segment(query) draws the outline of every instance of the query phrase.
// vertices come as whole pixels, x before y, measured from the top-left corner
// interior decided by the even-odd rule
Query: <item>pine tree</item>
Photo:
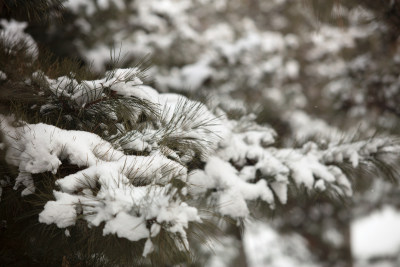
[[[195,32],[200,23],[172,12],[170,0],[161,5],[151,1],[135,1],[130,5],[123,1],[99,1],[65,2],[65,10],[59,1],[4,1],[1,6],[0,81],[2,167],[0,212],[1,220],[1,262],[8,265],[119,266],[205,265],[207,253],[203,249],[212,240],[232,236],[240,240],[243,221],[254,216],[280,216],[282,232],[290,228],[290,211],[300,206],[310,210],[315,209],[315,201],[321,205],[334,205],[338,214],[357,188],[361,190],[378,177],[397,183],[398,176],[397,164],[400,148],[395,130],[389,134],[371,135],[367,132],[375,125],[369,125],[364,134],[350,134],[304,114],[304,98],[315,100],[312,92],[303,93],[293,82],[300,75],[297,62],[289,54],[298,52],[297,38],[288,33],[283,37],[272,32],[261,32],[257,27],[267,23],[262,16],[255,16],[255,23],[242,17],[239,23],[224,13],[233,26],[254,34],[232,37],[234,32],[223,24],[205,34],[203,43],[199,41],[200,31]],[[282,87],[282,91],[271,88],[267,97],[262,97],[264,108],[255,108],[236,97],[250,102],[261,97],[258,89],[269,84]],[[130,22],[132,35],[126,34],[120,48],[104,45],[124,29],[126,20]],[[182,84],[193,90],[208,87],[217,91],[213,102],[203,96],[183,91]],[[341,50],[332,55],[320,47],[317,42],[309,57],[329,60],[337,58]],[[154,52],[151,64],[156,65],[156,82],[149,80],[147,74],[149,63],[142,57],[148,52]],[[327,88],[342,77],[338,76],[317,81]],[[198,9],[174,2],[177,13]],[[168,34],[176,34],[176,39],[165,41],[166,50],[157,41]],[[218,39],[217,32],[222,32],[234,42],[227,44]],[[263,46],[257,35],[272,41],[270,46]],[[130,41],[135,45],[131,55],[125,56]],[[284,59],[271,58],[271,53],[285,53]],[[256,5],[261,6],[259,1],[250,1],[248,12]],[[337,132],[337,137],[320,130],[324,128]],[[344,248],[342,256],[351,261],[348,249]],[[59,35],[63,35],[66,43],[58,47]],[[212,43],[218,49],[210,52],[206,42]],[[213,4],[204,5],[195,2],[200,8],[209,9]],[[319,234],[311,231],[308,237],[315,238]],[[266,74],[256,76],[261,67]],[[170,53],[178,47],[183,53]],[[322,106],[344,99],[334,99]],[[112,27],[101,27],[100,21]],[[322,66],[310,64],[310,69]],[[316,129],[305,129],[314,124]],[[344,41],[343,47],[352,46]],[[300,12],[295,16],[304,18]]]

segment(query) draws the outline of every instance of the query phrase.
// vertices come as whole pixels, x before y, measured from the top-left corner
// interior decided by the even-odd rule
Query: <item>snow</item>
[[[276,267],[299,266],[318,266],[312,261],[313,257],[307,249],[307,242],[300,236],[295,234],[285,235],[279,233],[273,228],[266,223],[258,222],[250,222],[246,224],[246,229],[244,233],[244,247],[246,254],[248,267],[257,267],[272,266]]]
[[[3,187],[4,187],[10,184],[9,177],[7,176],[3,177],[7,179],[1,179],[0,182],[0,199],[1,201],[1,197],[3,192]]]
[[[261,180],[255,184],[246,183],[237,175],[237,171],[228,163],[216,157],[212,156],[209,159],[205,167],[205,174],[211,177],[215,182],[215,187],[222,190],[218,192],[219,196],[219,200],[220,212],[225,215],[229,215],[233,217],[243,217],[247,216],[249,212],[246,204],[246,200],[255,200],[259,198],[268,203],[273,205],[273,196],[271,191],[267,186],[266,181]],[[213,183],[206,185],[207,186],[212,189]],[[190,183],[190,176],[189,181]]]
[[[31,173],[24,172],[20,172],[17,177],[15,183],[14,188],[12,189],[17,190],[21,183],[22,184],[26,187],[25,188],[21,193],[22,196],[25,196],[31,194],[35,192],[35,188],[34,183],[32,178]]]
[[[371,154],[387,151],[396,151],[399,147],[386,138],[378,138],[356,142],[331,142],[327,148],[321,149],[316,143],[308,142],[298,149],[283,148],[279,149],[270,146],[274,141],[274,134],[269,127],[252,129],[251,116],[240,122],[234,122],[227,120],[221,120],[227,129],[235,128],[236,130],[229,133],[219,144],[216,155],[208,158],[204,171],[198,170],[190,173],[188,178],[190,192],[200,198],[207,190],[213,190],[212,197],[216,199],[219,213],[233,217],[246,217],[249,213],[247,202],[253,200],[262,200],[269,204],[270,208],[274,208],[276,200],[285,205],[288,199],[287,193],[290,182],[289,178],[293,179],[297,187],[303,186],[309,191],[320,191],[333,190],[341,196],[350,197],[354,191],[348,178],[336,164],[350,162],[355,169],[361,162],[365,162]],[[255,183],[257,175],[261,178]],[[269,178],[268,182],[262,178]]]
[[[76,219],[77,214],[75,206],[78,202],[78,198],[69,194],[61,192],[54,191],[54,196],[56,199],[56,201],[50,201],[45,204],[44,210],[40,213],[39,218],[39,222],[49,224],[55,223],[59,228],[65,228],[70,226],[75,225]]]
[[[314,118],[302,111],[297,110],[297,111],[288,112],[284,115],[287,117],[287,121],[290,125],[291,129],[295,132],[296,139],[301,140],[306,140],[314,136],[317,136],[322,139],[329,139],[340,136],[343,136],[343,133],[338,129],[329,125],[324,121],[320,119]]]
[[[38,56],[38,48],[36,43],[32,37],[28,34],[24,32],[25,28],[28,26],[28,22],[19,22],[12,19],[8,21],[4,19],[0,19],[0,25],[4,28],[0,32],[0,38],[4,42],[3,46],[11,50],[12,52],[13,48],[11,47],[21,47],[21,45],[26,48],[25,52],[35,60]],[[1,79],[3,79],[4,75],[0,75]]]
[[[147,257],[147,255],[154,251],[154,247],[153,242],[152,244],[150,237],[148,240],[147,238],[145,245],[142,256],[145,257]]]
[[[64,233],[66,237],[70,237],[71,235],[69,230],[67,228],[64,232]]]
[[[7,79],[7,75],[2,71],[0,69],[0,80],[6,80]]]
[[[102,0],[92,1],[73,0],[66,2],[66,8],[77,14],[86,14],[74,23],[86,34],[95,32],[96,27],[91,18],[99,11],[115,8],[136,13],[109,22],[112,39],[106,34],[88,48],[81,42],[81,53],[99,72],[103,71],[110,55],[108,44],[120,42],[123,61],[132,54],[137,58],[149,52],[169,60],[171,67],[157,66],[153,71],[164,93],[143,84],[140,68],[120,69],[106,72],[102,79],[77,81],[72,74],[52,79],[39,70],[31,76],[47,83],[38,94],[50,93],[49,101],[38,108],[43,115],[59,107],[55,100],[62,97],[69,100],[77,112],[83,110],[95,102],[108,97],[106,90],[121,98],[141,100],[155,110],[146,114],[148,125],[126,132],[121,122],[118,132],[110,136],[106,123],[100,125],[105,138],[88,132],[64,130],[51,125],[21,123],[15,125],[12,117],[0,117],[7,163],[19,168],[13,189],[22,188],[22,197],[36,192],[32,174],[51,172],[56,175],[64,161],[77,166],[81,169],[58,179],[53,201],[48,201],[39,216],[40,223],[55,224],[60,228],[72,227],[79,218],[92,227],[104,225],[103,235],[111,234],[133,241],[146,239],[143,254],[144,258],[154,250],[153,238],[165,231],[182,238],[181,248],[188,248],[187,230],[192,222],[203,222],[195,202],[200,200],[214,205],[218,213],[237,219],[249,218],[250,212],[248,204],[253,201],[264,201],[272,210],[277,202],[288,203],[288,186],[303,188],[308,192],[333,190],[341,196],[351,197],[353,191],[348,177],[338,166],[343,163],[350,163],[355,169],[378,153],[396,154],[399,149],[389,138],[376,138],[355,142],[341,141],[336,137],[344,133],[322,120],[311,117],[298,109],[306,106],[307,102],[302,87],[296,80],[304,72],[311,76],[315,73],[328,79],[339,78],[349,71],[345,61],[331,56],[354,46],[357,40],[364,37],[371,28],[352,26],[348,31],[324,25],[318,33],[299,35],[293,33],[285,34],[277,30],[262,31],[250,17],[242,17],[236,21],[217,21],[211,23],[190,15],[204,12],[202,5],[218,5],[212,1],[137,1],[130,3],[119,0]],[[228,119],[229,112],[236,109],[243,114],[249,113],[243,101],[233,101],[231,94],[261,88],[259,103],[268,100],[283,108],[273,115],[287,123],[296,138],[305,140],[318,135],[324,142],[319,143],[309,142],[298,148],[282,147],[275,144],[277,133],[268,125],[258,125],[255,114],[245,115],[238,119]],[[32,57],[37,57],[37,47],[32,38],[24,32],[27,23],[1,20],[2,34],[11,42],[27,42]],[[212,96],[217,104],[203,104],[178,94],[166,93],[168,89],[196,91],[204,89],[207,80],[222,91]],[[278,242],[278,235],[269,227],[252,225],[247,229],[249,235],[266,237],[264,241],[245,241],[252,251],[265,244],[252,244],[267,241],[271,248]],[[296,58],[306,39],[310,46],[305,59],[318,61],[304,69],[299,67],[304,58]],[[284,266],[295,264],[280,251],[275,252],[281,256],[275,266]],[[136,124],[144,107],[132,107],[132,118],[125,118]],[[337,84],[331,83],[329,87],[332,94],[341,93],[343,81]],[[180,192],[170,184],[175,178],[187,184]],[[274,17],[272,24],[282,27],[289,23],[282,17]],[[265,259],[260,254],[251,260],[254,266],[263,266]],[[121,119],[116,112],[105,111],[109,119],[116,122]],[[205,168],[191,170],[188,166],[193,161],[199,161]],[[182,58],[173,58],[176,50],[182,51]],[[227,3],[220,0],[219,9],[227,8]],[[389,97],[396,91],[393,89],[384,93]],[[366,100],[360,95],[356,96],[358,103]],[[7,75],[0,71],[0,79],[6,79]],[[352,63],[354,69],[364,61]],[[139,29],[131,34],[127,28]],[[67,113],[68,121],[75,119]],[[286,1],[274,1],[280,5]],[[186,202],[183,196],[191,200]]]
[[[288,182],[287,181],[285,182],[273,182],[271,185],[271,187],[274,191],[280,202],[280,203],[285,204],[286,204],[287,200],[287,186]]]
[[[78,166],[92,166],[103,160],[114,160],[121,157],[122,153],[112,148],[112,145],[103,140],[95,134],[81,131],[70,131],[62,130],[54,126],[43,124],[25,125],[15,128],[10,125],[10,118],[1,116],[1,127],[5,135],[5,143],[8,148],[6,152],[6,160],[8,163],[18,167],[21,172],[32,173],[39,173],[49,171],[56,173],[61,164],[61,160],[68,158],[69,162]]]
[[[316,182],[314,186],[315,188],[321,191],[325,191],[326,187],[324,182],[325,181],[321,179],[317,181]]]
[[[20,170],[14,187],[25,186],[22,196],[33,193],[35,189],[31,174],[50,172],[56,174],[63,161],[79,166],[81,170],[56,180],[59,191],[54,191],[55,201],[49,201],[40,214],[39,221],[48,224],[54,223],[62,229],[74,225],[80,212],[89,226],[99,226],[104,222],[103,235],[112,234],[134,241],[148,238],[142,255],[146,256],[154,249],[149,236],[154,237],[162,230],[179,235],[182,241],[177,246],[181,249],[188,248],[187,232],[190,223],[202,221],[197,209],[184,202],[170,184],[171,179],[179,179],[187,183],[188,190],[183,195],[190,193],[190,197],[202,199],[207,191],[212,191],[211,196],[215,201],[217,210],[221,215],[227,215],[233,218],[247,218],[250,213],[247,202],[257,200],[265,201],[272,210],[278,201],[284,205],[288,199],[288,186],[292,177],[297,187],[304,186],[308,191],[316,190],[323,191],[329,188],[341,195],[348,196],[352,194],[351,184],[343,172],[333,164],[349,162],[355,167],[375,153],[382,151],[394,153],[399,150],[386,137],[351,143],[331,143],[323,150],[317,144],[310,142],[297,149],[273,147],[277,133],[268,126],[260,126],[254,122],[255,116],[250,114],[237,121],[229,120],[221,109],[217,115],[205,105],[177,94],[161,93],[143,84],[139,77],[139,69],[119,69],[107,73],[103,79],[79,82],[70,77],[51,79],[38,72],[34,74],[45,78],[53,94],[69,98],[80,108],[103,97],[105,87],[124,97],[136,97],[154,106],[159,113],[154,115],[155,122],[153,126],[114,137],[115,145],[92,133],[80,131],[70,131],[44,124],[28,124],[21,122],[19,126],[14,126],[12,117],[0,117],[7,162]],[[206,163],[204,169],[188,172],[185,163],[190,161],[197,155],[191,150],[178,151],[161,145],[164,137],[194,140],[208,149],[198,156]],[[150,152],[145,156],[126,155],[124,149]],[[52,106],[46,104],[39,109],[44,112]],[[146,220],[156,221],[149,229]],[[95,193],[94,187],[100,187]]]
[[[359,218],[353,221],[351,227],[351,246],[353,255],[358,261],[363,262],[374,257],[397,256],[400,250],[400,212],[391,206],[385,206],[380,209],[364,217]]]
[[[230,236],[222,236],[217,239],[211,239],[207,244],[200,247],[201,251],[209,254],[205,263],[204,266],[223,267],[231,266],[237,255],[239,253],[238,248],[240,244],[236,239]],[[211,248],[211,254],[210,251],[210,246]]]
[[[185,86],[190,90],[198,90],[205,80],[211,76],[213,72],[212,68],[209,67],[207,62],[198,62],[198,63],[191,65],[187,65],[183,68],[182,69],[182,77],[183,85]]]
[[[131,241],[137,241],[141,239],[147,238],[149,236],[149,232],[143,219],[143,218],[133,216],[128,214],[124,212],[119,212],[114,219],[108,220],[104,227],[103,232],[104,235],[111,234],[115,234],[119,237],[124,237]],[[148,248],[144,252],[148,252]]]
[[[75,102],[77,106],[82,106],[104,97],[104,88],[109,88],[121,95],[128,96],[134,96],[135,87],[144,83],[138,78],[139,69],[135,68],[130,69],[117,69],[113,71],[107,72],[103,79],[90,81],[83,81],[79,82],[67,76],[58,77],[57,79],[52,79],[45,77],[53,94],[57,96],[63,96],[68,98]],[[34,76],[39,76],[44,75],[38,71]],[[140,92],[140,89],[135,90]]]
[[[61,191],[53,191],[55,201],[48,201],[39,215],[39,221],[48,224],[55,223],[58,227],[63,228],[75,225],[78,215],[81,211],[89,225],[99,226],[101,222],[105,222],[103,234],[113,234],[134,241],[149,237],[151,233],[146,227],[146,220],[155,218],[159,224],[163,225],[164,230],[180,234],[184,243],[186,243],[186,230],[193,221],[201,222],[196,208],[189,206],[173,195],[168,184],[172,178],[186,180],[186,168],[159,153],[155,153],[149,156],[134,156],[126,155],[121,151],[114,149],[112,145],[94,134],[88,132],[63,130],[53,126],[44,124],[22,124],[18,127],[11,126],[12,118],[2,116],[1,126],[5,135],[6,159],[8,163],[18,167],[20,172],[16,180],[15,188],[22,184],[26,187],[22,192],[22,196],[35,192],[31,173],[40,173],[48,171],[56,173],[63,159],[85,169],[56,180]],[[92,191],[96,183],[101,187],[95,196]],[[151,249],[149,244],[145,247],[144,255],[150,253]],[[159,234],[159,230],[155,228],[151,231],[152,236]],[[143,184],[137,187],[133,184]]]
[[[84,10],[85,11],[87,15],[93,15],[93,14],[95,11],[95,6],[94,2],[90,1],[82,0],[69,0],[64,3],[64,6],[69,9],[73,11],[74,13],[78,13],[82,10]]]

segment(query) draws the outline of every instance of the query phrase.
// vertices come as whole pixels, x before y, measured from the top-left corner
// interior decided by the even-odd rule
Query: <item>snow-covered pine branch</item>
[[[396,163],[399,157],[400,148],[397,139],[383,136],[349,142],[328,141],[322,146],[317,142],[309,142],[299,147],[282,146],[275,141],[280,137],[270,126],[257,124],[253,115],[232,119],[227,115],[229,111],[191,100],[179,94],[161,93],[143,83],[141,68],[115,69],[93,79],[70,69],[61,75],[41,67],[37,46],[30,35],[24,32],[27,24],[14,21],[1,20],[2,55],[9,60],[0,63],[0,87],[9,91],[21,88],[28,100],[2,94],[0,101],[12,107],[10,116],[1,115],[1,144],[6,162],[2,167],[16,169],[16,175],[11,170],[0,182],[6,193],[10,193],[10,182],[17,191],[18,198],[7,198],[2,201],[31,201],[30,197],[37,196],[42,199],[37,212],[39,222],[46,227],[55,227],[71,239],[89,232],[98,233],[105,239],[110,236],[137,244],[141,252],[133,256],[142,259],[151,257],[151,262],[161,254],[165,240],[171,241],[168,253],[176,251],[190,252],[188,241],[194,224],[204,224],[210,215],[218,218],[222,215],[238,220],[250,217],[250,201],[262,201],[271,209],[285,205],[289,199],[315,193],[351,198],[353,192],[352,183],[353,171],[362,168],[384,177],[398,178]],[[220,21],[203,32],[190,19],[190,12],[196,13],[194,6],[208,10],[214,3],[203,5],[203,1],[185,1],[179,4],[173,1],[138,1],[128,7],[121,1],[69,1],[66,7],[74,13],[83,13],[88,16],[74,22],[86,34],[93,33],[94,44],[81,43],[81,52],[88,61],[92,60],[97,71],[101,72],[108,61],[109,49],[102,42],[111,36],[111,42],[125,40],[122,49],[141,55],[150,51],[158,52],[157,56],[168,58],[168,62],[160,65],[155,73],[162,89],[202,88],[209,78],[222,93],[215,98],[220,102],[232,92],[243,94],[243,89],[263,86],[265,76],[271,76],[273,86],[261,97],[291,108],[288,113],[270,115],[285,120],[295,131],[301,128],[291,123],[290,111],[305,106],[305,93],[291,82],[299,76],[299,62],[285,54],[302,52],[298,42],[309,37],[270,31],[261,31],[250,18],[232,19],[232,25]],[[305,57],[316,61],[330,53],[337,55],[341,49],[353,47],[356,39],[366,38],[372,28],[352,25],[352,32],[344,32],[332,27],[325,27],[323,38],[332,41],[333,46],[326,46],[317,38],[312,39],[313,46]],[[108,11],[108,7],[120,11],[127,8],[138,16],[110,18],[114,29],[106,34],[99,26],[99,31],[90,31],[98,22],[92,14]],[[321,76],[340,75],[344,68],[340,62],[332,61],[338,73],[326,73],[326,63],[310,63],[309,70],[314,71]],[[130,35],[114,33],[125,31],[125,19],[140,30]],[[100,262],[107,262],[107,254],[100,250],[89,251],[89,258],[100,255]],[[42,192],[41,185],[44,181],[51,186],[47,195]],[[182,49],[182,58],[169,52],[177,47]],[[202,209],[212,211],[203,217]]]
[[[356,169],[360,163],[372,164],[378,154],[394,158],[400,152],[400,146],[390,138],[378,138],[346,144],[332,144],[323,149],[311,142],[298,149],[273,147],[276,134],[270,127],[257,125],[251,115],[238,121],[227,119],[219,109],[219,116],[214,115],[205,105],[174,94],[160,94],[152,88],[143,85],[138,78],[121,83],[116,77],[126,77],[137,70],[114,70],[112,75],[101,80],[80,82],[64,77],[54,80],[45,77],[50,86],[44,88],[82,107],[104,97],[99,89],[105,87],[127,99],[134,97],[144,101],[160,112],[159,116],[147,117],[147,127],[129,131],[111,143],[90,132],[75,130],[66,130],[47,124],[32,124],[14,121],[12,117],[2,117],[1,127],[6,162],[18,168],[19,174],[15,179],[15,189],[23,185],[22,195],[33,194],[35,190],[32,174],[50,172],[56,174],[62,162],[78,166],[81,170],[58,179],[53,193],[55,200],[48,201],[39,215],[40,222],[66,228],[74,226],[78,220],[85,220],[90,227],[104,223],[103,235],[112,234],[134,241],[148,239],[143,253],[144,257],[153,250],[152,240],[160,229],[176,234],[182,242],[180,247],[188,250],[187,231],[190,222],[201,222],[201,217],[195,200],[207,198],[208,203],[215,206],[218,213],[235,218],[249,217],[248,201],[259,200],[266,202],[273,209],[278,202],[284,205],[287,201],[289,186],[303,187],[308,191],[328,191],[346,198],[352,195],[352,188],[348,177],[340,168],[340,163],[349,162]],[[189,163],[197,156],[204,164],[204,168],[188,170]],[[174,188],[171,181],[179,178],[185,185],[182,189]],[[189,139],[190,143],[183,146],[178,145],[181,140]],[[42,106],[38,109],[46,115],[47,109]],[[198,146],[203,147],[200,154],[196,154]],[[132,114],[136,114],[137,107],[132,107]],[[139,117],[133,117],[132,122],[136,123]],[[186,204],[184,198],[193,199]],[[148,152],[140,156],[134,154]]]

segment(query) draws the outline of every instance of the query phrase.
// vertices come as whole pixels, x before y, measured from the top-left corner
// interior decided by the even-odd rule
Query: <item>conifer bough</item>
[[[215,218],[228,217],[237,222],[252,215],[248,204],[254,200],[264,203],[267,210],[277,209],[291,198],[322,193],[336,199],[351,197],[353,193],[351,171],[362,167],[380,175],[383,169],[389,171],[386,176],[397,178],[396,164],[400,150],[398,139],[385,136],[346,142],[333,141],[323,144],[310,141],[296,148],[276,146],[277,133],[270,126],[257,124],[253,115],[231,120],[222,109],[189,99],[179,94],[161,93],[143,84],[141,68],[115,69],[96,79],[81,79],[73,71],[53,78],[35,65],[38,60],[37,46],[29,35],[23,32],[26,24],[14,21],[1,20],[2,54],[15,58],[0,70],[0,89],[25,88],[24,96],[12,98],[1,96],[1,103],[11,110],[10,114],[1,115],[1,148],[4,153],[3,172],[0,189],[3,193],[0,205],[19,205],[20,210],[6,213],[7,220],[13,221],[21,217],[25,204],[34,209],[33,215],[24,215],[38,225],[27,226],[27,232],[32,234],[31,244],[37,240],[32,228],[40,229],[62,243],[79,245],[66,252],[68,259],[89,264],[157,264],[160,258],[171,264],[186,262],[196,255],[191,254],[189,239]],[[113,244],[129,241],[131,251],[125,251],[117,257],[106,244],[102,247],[95,244],[96,240],[108,241],[116,237]],[[26,99],[38,99],[34,104]],[[23,75],[15,75],[22,69]],[[171,250],[164,251],[164,246]]]

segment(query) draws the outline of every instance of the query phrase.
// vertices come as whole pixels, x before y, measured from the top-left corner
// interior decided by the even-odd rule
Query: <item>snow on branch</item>
[[[16,50],[23,50],[26,56],[28,56],[36,60],[38,56],[38,48],[36,43],[32,37],[28,34],[24,32],[25,28],[28,26],[28,22],[19,22],[12,19],[8,21],[4,19],[0,19],[0,25],[3,29],[0,32],[0,42],[3,47],[7,49],[7,53],[14,55],[19,51]]]
[[[304,187],[308,193],[314,191],[332,193],[342,197],[349,197],[353,194],[350,178],[341,168],[344,162],[350,163],[354,170],[362,163],[367,164],[370,168],[378,170],[383,167],[376,163],[379,161],[385,165],[392,171],[397,171],[396,160],[400,152],[400,147],[397,141],[391,138],[372,138],[367,140],[342,144],[332,143],[326,148],[319,148],[317,144],[310,142],[298,149],[288,148],[278,148],[270,146],[274,140],[274,133],[271,129],[254,126],[257,130],[248,127],[239,132],[235,132],[237,122],[230,122],[230,126],[235,125],[228,137],[223,140],[215,156],[209,158],[203,170],[195,171],[189,175],[189,184],[193,185],[192,192],[200,197],[208,190],[213,191],[212,196],[220,213],[234,217],[249,216],[249,211],[246,202],[259,199],[269,204],[271,208],[275,207],[277,199],[281,204],[287,203],[289,186],[300,188]]]
[[[322,111],[332,101],[344,104],[354,98],[352,105],[363,107],[367,102],[362,91],[369,86],[352,86],[357,79],[348,79],[349,73],[372,70],[373,53],[355,58],[348,65],[340,55],[377,30],[376,26],[351,23],[348,30],[322,25],[321,35],[298,26],[298,19],[286,21],[285,16],[298,8],[294,3],[283,9],[283,2],[259,7],[260,11],[270,15],[257,22],[239,12],[239,16],[220,16],[230,9],[239,11],[241,5],[227,5],[227,1],[211,1],[137,0],[132,3],[121,0],[75,0],[64,2],[71,15],[66,22],[77,32],[73,42],[78,47],[68,52],[59,46],[61,54],[70,55],[71,51],[93,65],[96,74],[71,62],[52,62],[25,30],[29,23],[0,19],[0,51],[6,60],[1,64],[0,75],[2,113],[12,116],[0,115],[0,148],[7,164],[17,169],[17,174],[10,172],[0,179],[0,193],[10,193],[10,184],[28,202],[33,195],[40,198],[38,217],[40,224],[56,226],[67,236],[84,234],[79,227],[107,236],[123,238],[139,245],[143,258],[167,250],[167,254],[174,254],[162,245],[163,238],[173,242],[171,250],[188,252],[192,225],[203,223],[206,228],[209,217],[200,213],[206,206],[208,215],[225,216],[240,220],[251,215],[250,202],[263,201],[270,210],[285,204],[289,199],[317,193],[342,199],[353,195],[352,180],[361,172],[398,180],[399,141],[391,137],[375,137],[361,140],[335,139],[333,134],[348,135],[322,120],[314,119],[300,110],[312,104],[315,112]],[[128,66],[133,60],[150,53],[157,57],[152,75],[163,92],[191,92],[207,89],[218,103],[213,108],[178,94],[159,92],[144,83],[142,66],[104,71],[114,63],[108,45],[120,44],[121,65]],[[259,109],[258,104],[264,108],[257,121],[272,122],[277,118],[291,133],[258,124],[254,115],[244,115]],[[395,75],[385,75],[382,82],[390,88],[382,99],[395,103]],[[309,87],[323,89],[321,103],[311,104],[313,97],[304,89]],[[316,139],[295,147],[289,142],[302,138],[308,140]],[[100,252],[89,255],[107,260],[107,253]],[[46,181],[52,187],[41,193],[41,182]],[[57,26],[44,31],[45,35],[57,33]],[[272,25],[269,32],[259,27],[263,24]],[[254,107],[248,108],[242,99],[249,99]],[[278,18],[275,10],[286,10]],[[376,85],[376,75],[370,75],[372,83]],[[366,114],[365,109],[356,112]]]
[[[184,203],[170,183],[172,179],[186,180],[186,168],[158,153],[147,157],[126,155],[96,135],[88,132],[63,130],[51,125],[41,124],[23,124],[17,127],[12,127],[10,118],[2,117],[1,125],[6,149],[6,161],[10,164],[18,167],[20,173],[16,179],[15,188],[22,184],[26,187],[22,192],[22,196],[33,193],[35,189],[31,175],[50,171],[55,174],[63,161],[85,168],[84,169],[55,181],[60,190],[54,190],[55,201],[48,201],[38,218],[40,222],[49,224],[53,223],[62,228],[75,225],[79,215],[83,215],[89,226],[98,226],[105,221],[103,234],[115,234],[133,241],[153,237],[159,232],[161,228],[179,235],[184,242],[184,248],[187,248],[186,229],[190,221],[200,221],[197,210]],[[154,220],[158,226],[146,227],[148,220]],[[148,245],[143,254],[147,255],[151,246]]]
[[[255,123],[253,115],[245,116],[238,120],[230,120],[222,110],[210,110],[206,105],[175,94],[162,94],[150,87],[143,85],[136,69],[118,69],[107,73],[105,78],[93,81],[78,81],[71,77],[49,78],[38,72],[33,76],[45,82],[40,89],[51,93],[48,102],[65,101],[82,110],[106,100],[113,101],[117,95],[119,101],[134,99],[146,103],[154,112],[143,114],[140,105],[127,106],[130,110],[129,123],[124,122],[124,113],[112,113],[113,105],[106,109],[99,108],[94,116],[114,116],[117,130],[112,133],[104,134],[109,129],[103,125],[103,138],[94,133],[80,130],[67,130],[43,123],[31,124],[10,117],[0,116],[6,163],[18,167],[19,173],[15,180],[15,190],[23,184],[22,196],[36,192],[32,175],[48,172],[58,175],[53,192],[54,199],[47,202],[39,216],[39,221],[46,224],[54,224],[61,228],[73,227],[79,219],[85,221],[89,227],[102,227],[104,235],[112,234],[132,241],[147,240],[142,255],[147,256],[154,248],[152,239],[162,231],[171,233],[178,249],[188,250],[187,231],[190,223],[198,223],[202,221],[199,211],[204,200],[220,214],[236,218],[250,216],[248,202],[259,200],[265,202],[273,209],[278,203],[285,204],[288,199],[291,187],[304,188],[306,193],[319,192],[332,193],[346,198],[353,194],[350,179],[340,164],[349,163],[355,169],[361,164],[377,165],[377,160],[391,166],[393,160],[384,161],[398,157],[400,147],[396,141],[390,138],[372,138],[368,140],[344,143],[332,142],[321,148],[316,143],[308,142],[300,148],[282,148],[274,146],[277,134],[272,128]],[[59,170],[62,164],[71,164],[80,168],[61,177]],[[75,110],[62,110],[61,116],[67,116]],[[40,106],[39,111],[45,115],[49,107]],[[180,188],[174,184],[178,180],[182,182]]]

